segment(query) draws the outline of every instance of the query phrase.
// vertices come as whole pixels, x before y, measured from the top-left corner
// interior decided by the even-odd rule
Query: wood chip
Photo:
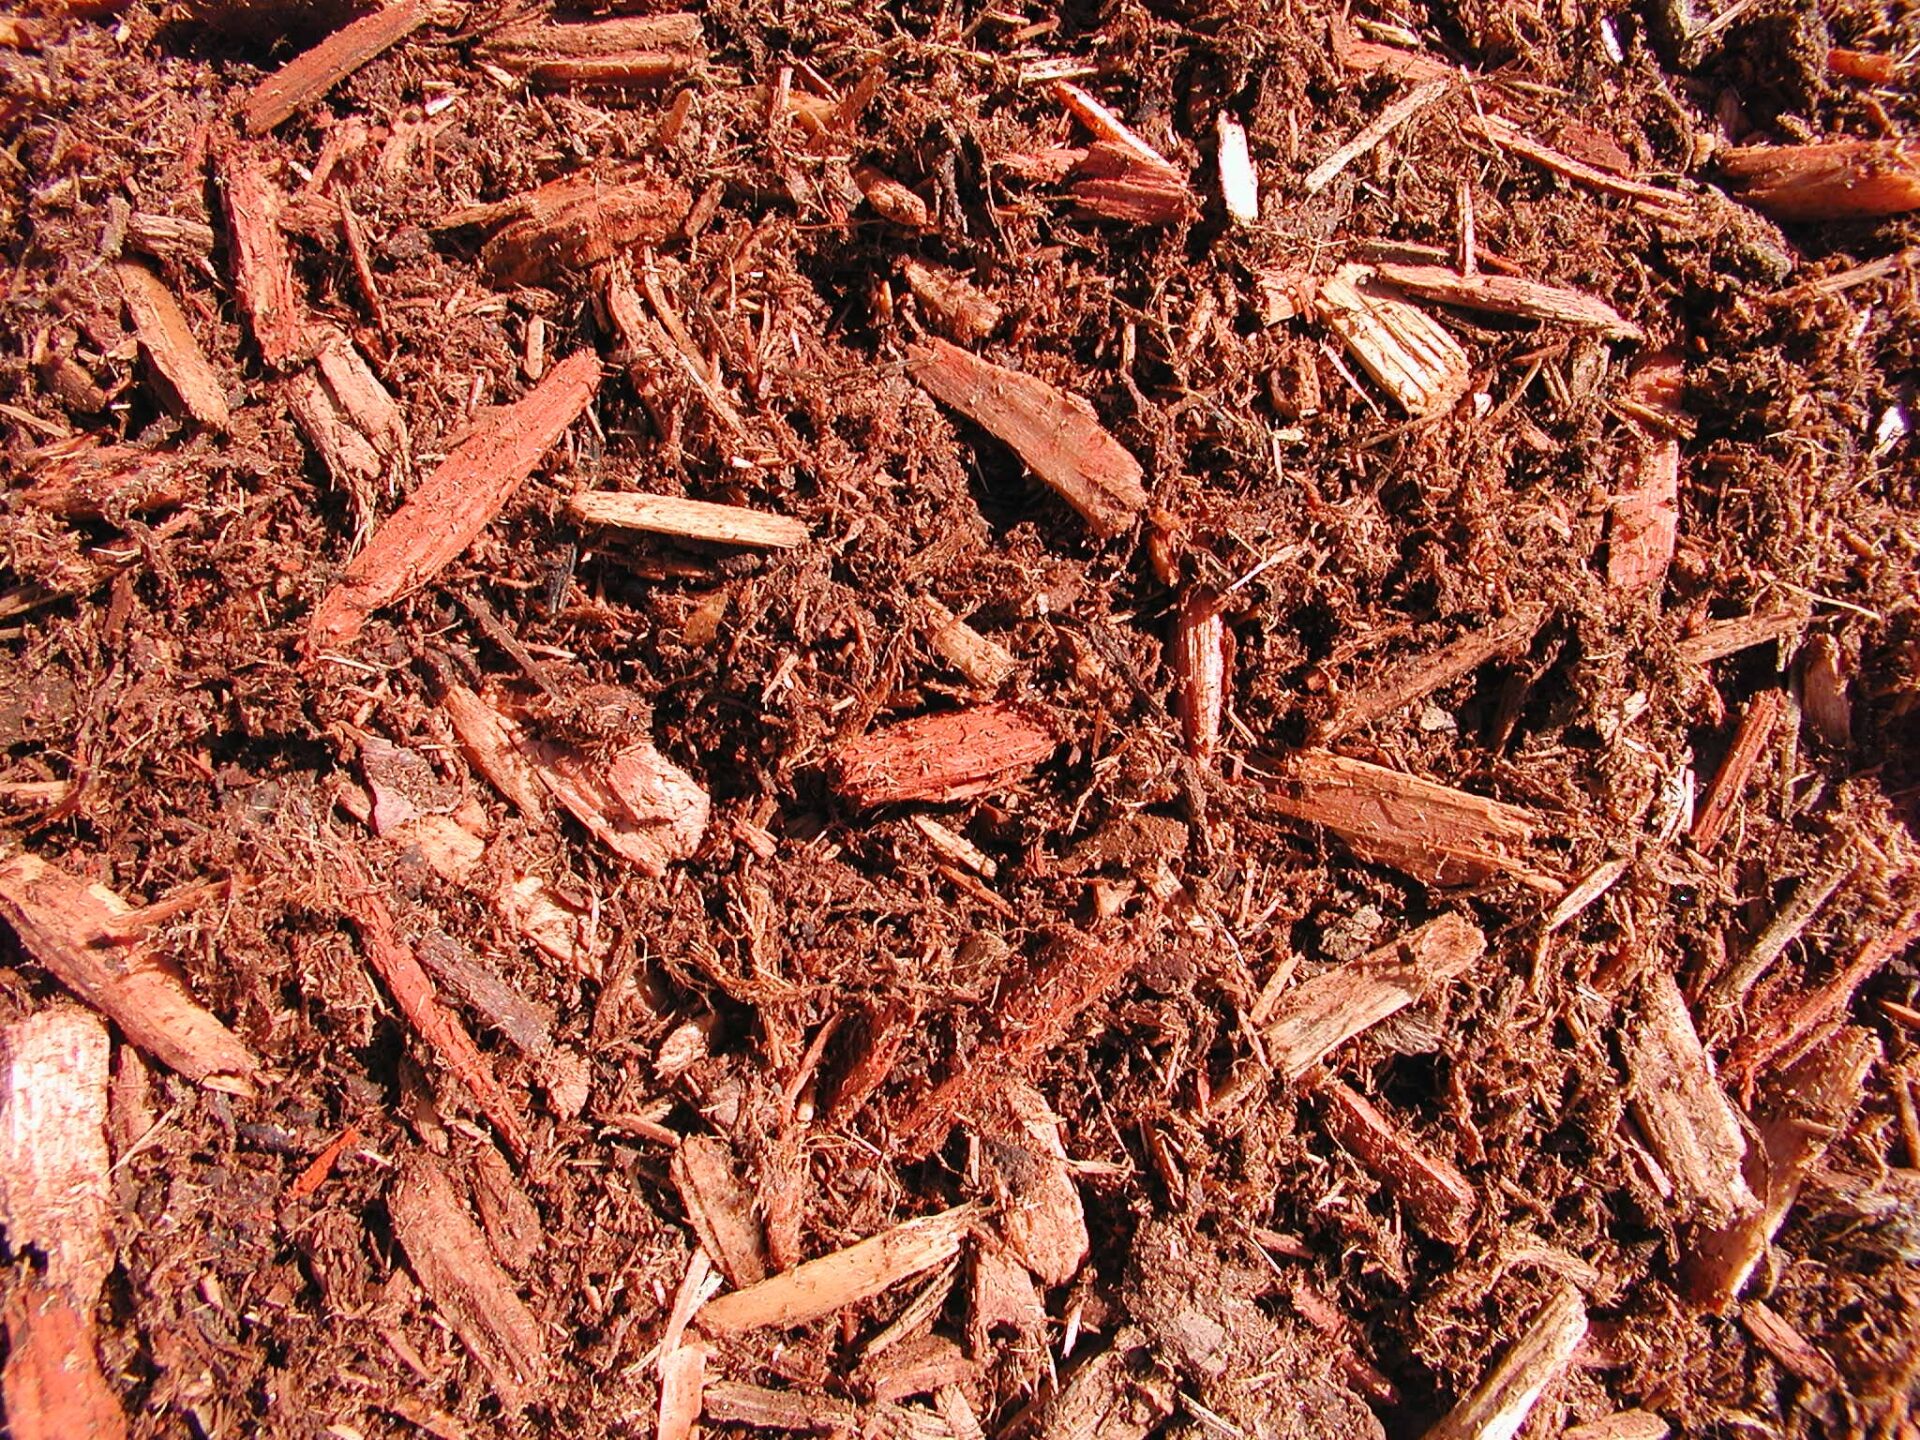
[[[529,999],[468,947],[444,932],[434,931],[422,936],[415,953],[426,971],[521,1052],[536,1059],[553,1049],[554,1015],[550,1007]]]
[[[1627,1101],[1641,1131],[1672,1182],[1683,1213],[1722,1226],[1755,1211],[1759,1203],[1744,1178],[1743,1165],[1747,1149],[1741,1118],[1717,1080],[1678,985],[1665,970],[1654,970],[1643,979],[1638,1013],[1625,1029],[1623,1043],[1630,1083]]]
[[[989,691],[997,688],[1019,667],[1015,657],[1002,645],[979,632],[933,597],[921,597],[913,603],[916,614],[931,649],[975,686]]]
[[[1843,1137],[1866,1095],[1868,1078],[1882,1057],[1880,1041],[1861,1027],[1846,1027],[1825,1045],[1768,1084],[1757,1109],[1756,1135],[1743,1166],[1747,1183],[1760,1202],[1756,1208],[1722,1225],[1694,1232],[1683,1258],[1681,1292],[1696,1309],[1719,1313],[1730,1308],[1761,1262],[1800,1193],[1803,1184],[1834,1141]]]
[[[1231,685],[1233,642],[1224,620],[1224,608],[1219,596],[1210,587],[1194,586],[1185,590],[1175,616],[1170,658],[1174,677],[1174,701],[1186,753],[1202,761],[1210,761],[1217,751]]]
[[[234,292],[263,360],[270,369],[283,372],[310,357],[317,334],[310,325],[306,305],[296,289],[288,246],[280,224],[285,200],[268,176],[257,153],[231,141],[215,149],[215,161],[228,237]]]
[[[1471,384],[1471,365],[1466,353],[1445,327],[1375,278],[1372,268],[1349,263],[1319,285],[1314,297],[1314,312],[1362,366],[1411,417],[1422,418],[1446,412],[1466,394]]]
[[[1411,1004],[1424,1001],[1467,970],[1485,952],[1486,940],[1482,931],[1457,914],[1445,914],[1365,956],[1314,977],[1285,994],[1264,1031],[1269,1063],[1288,1080],[1297,1080],[1341,1044]]]
[[[680,1344],[662,1357],[660,1363],[660,1388],[656,1440],[693,1440],[698,1433],[698,1421],[702,1412],[703,1394],[707,1364],[712,1348],[699,1342]]]
[[[61,1003],[0,1028],[0,1222],[13,1255],[35,1252],[44,1262],[44,1281],[82,1314],[90,1314],[116,1261],[109,1228],[109,1154],[106,1135],[109,1038],[105,1025],[91,1012]]]
[[[486,1374],[502,1405],[514,1415],[525,1410],[546,1388],[550,1359],[542,1326],[516,1292],[510,1276],[495,1261],[482,1234],[438,1163],[423,1154],[406,1158],[387,1200],[393,1231],[420,1286]]]
[[[487,38],[479,51],[487,60],[540,85],[555,87],[580,86],[654,88],[671,82],[703,63],[707,54],[700,17],[683,13],[622,17],[574,23],[527,21],[502,27]]]
[[[1069,1283],[1090,1256],[1090,1239],[1079,1191],[1058,1141],[1056,1121],[1037,1092],[1023,1082],[1014,1079],[1001,1091],[1012,1122],[993,1125],[983,1147],[983,1166],[998,1206],[996,1221],[1013,1255],[1048,1289]],[[1035,1130],[1046,1131],[1051,1143],[1036,1139]]]
[[[1640,423],[1634,427],[1645,450],[1633,464],[1630,483],[1611,498],[1608,561],[1608,583],[1622,590],[1659,592],[1669,568],[1677,540],[1679,513],[1680,447],[1670,425],[1665,433]],[[1650,357],[1635,368],[1627,387],[1633,400],[1646,411],[1674,422],[1685,419],[1680,404],[1684,391],[1684,368],[1677,356],[1664,353]]]
[[[1426,1432],[1426,1440],[1508,1440],[1519,1432],[1547,1386],[1560,1376],[1587,1330],[1586,1308],[1578,1292],[1567,1286],[1555,1294],[1530,1320],[1522,1337],[1507,1351],[1472,1394],[1464,1399],[1439,1423]]]
[[[1390,865],[1428,884],[1443,886],[1475,885],[1504,876],[1557,896],[1562,889],[1558,881],[1533,869],[1524,857],[1537,829],[1536,817],[1526,810],[1372,764],[1317,750],[1306,750],[1279,763],[1268,788],[1270,802],[1281,814],[1327,827],[1364,860]]]
[[[76,436],[50,444],[18,459],[29,484],[9,493],[14,503],[33,507],[66,519],[123,523],[127,518],[175,508],[205,490],[207,454],[196,445],[164,453],[136,445],[101,444],[91,436]]]
[[[1476,1191],[1452,1164],[1422,1147],[1408,1131],[1340,1081],[1329,1076],[1314,1086],[1314,1092],[1324,1102],[1323,1121],[1330,1135],[1398,1198],[1420,1227],[1435,1238],[1457,1247],[1466,1241],[1478,1199]]]
[[[66,1296],[28,1272],[10,1297],[4,1313],[9,1349],[0,1383],[9,1436],[16,1440],[122,1440],[129,1434],[125,1413],[102,1371],[92,1320]]]
[[[1712,781],[1689,834],[1695,846],[1703,852],[1713,849],[1725,833],[1786,703],[1785,693],[1779,690],[1765,690],[1753,698],[1746,711],[1736,735]]]
[[[1849,665],[1838,643],[1830,635],[1818,634],[1809,638],[1802,650],[1799,664],[1800,694],[1802,709],[1808,725],[1821,740],[1838,750],[1845,750],[1852,742],[1852,712],[1848,689]]]
[[[232,1093],[251,1094],[260,1063],[236,1036],[192,999],[180,977],[152,956],[143,940],[121,938],[113,922],[133,908],[105,887],[89,884],[24,852],[0,864],[0,915],[14,930],[24,951],[78,997],[111,1020],[131,1044],[190,1079]]]
[[[1835,140],[1803,145],[1734,147],[1720,151],[1716,157],[1719,168],[1739,185],[1738,198],[1780,221],[1807,221],[1883,217],[1920,209],[1920,146],[1905,140]]]
[[[856,1378],[878,1403],[892,1403],[935,1392],[945,1386],[978,1382],[980,1366],[968,1358],[958,1343],[942,1335],[923,1334],[887,1351],[883,1356],[861,1366]]]
[[[1575,290],[1518,277],[1478,272],[1466,276],[1441,266],[1380,262],[1373,267],[1380,278],[1413,296],[1459,308],[1530,319],[1598,332],[1608,338],[1639,341],[1644,332],[1599,298]]]
[[[857,1417],[853,1405],[831,1397],[795,1391],[782,1391],[736,1381],[722,1380],[710,1382],[704,1390],[704,1415],[717,1424],[739,1424],[754,1430],[781,1430],[823,1434],[850,1434],[855,1432]]]
[[[802,521],[749,508],[656,495],[627,492],[592,492],[574,495],[567,504],[570,515],[581,524],[609,526],[710,543],[755,548],[792,548],[808,541],[809,529]]]
[[[1124,532],[1148,505],[1140,464],[1102,426],[1088,402],[1024,373],[987,362],[945,341],[934,338],[908,348],[907,370],[927,391],[1010,445],[1028,466],[1084,519],[1097,536],[1107,540]]]
[[[1452,76],[1427,82],[1394,102],[1350,140],[1334,151],[1304,178],[1303,187],[1308,195],[1318,194],[1353,161],[1367,154],[1407,121],[1445,95],[1455,82]]]
[[[1755,1299],[1742,1306],[1740,1316],[1742,1326],[1783,1369],[1805,1383],[1823,1390],[1838,1390],[1844,1382],[1830,1359],[1780,1315],[1762,1302]]]
[[[1806,607],[1790,607],[1755,612],[1711,623],[1697,633],[1682,640],[1675,647],[1676,657],[1684,664],[1704,665],[1760,645],[1793,636],[1804,630],[1810,616]]]
[[[1360,73],[1380,73],[1415,84],[1424,84],[1437,80],[1455,78],[1456,72],[1446,62],[1418,52],[1362,39],[1352,34],[1344,15],[1337,13],[1329,16],[1330,47],[1335,59],[1343,68]]]
[[[167,285],[144,264],[124,260],[113,267],[125,304],[146,359],[167,390],[167,398],[195,422],[221,432],[229,427],[231,416],[222,384],[191,331],[184,314]]]
[[[370,966],[379,974],[413,1031],[442,1059],[515,1154],[525,1155],[530,1133],[522,1104],[499,1081],[487,1056],[479,1050],[459,1018],[441,1004],[432,983],[410,947],[404,942],[383,899],[374,891],[372,877],[355,856],[347,862],[341,899],[359,937]]]
[[[1059,741],[1050,719],[1039,710],[1011,703],[995,703],[902,721],[836,746],[827,761],[827,774],[836,791],[861,808],[913,801],[946,803],[1002,790],[1016,783],[1057,748]]]
[[[396,0],[346,25],[257,83],[247,96],[241,108],[242,126],[250,136],[263,135],[325,94],[334,85],[427,23],[433,16],[432,0]]]
[[[1054,1393],[1044,1396],[1034,1413],[1032,1432],[1040,1440],[1143,1440],[1159,1431],[1175,1410],[1172,1384],[1153,1375],[1152,1350],[1141,1331],[1127,1326],[1116,1335],[1112,1345],[1073,1369]]]
[[[530,475],[541,459],[592,400],[600,380],[600,361],[591,351],[580,352],[553,368],[539,385],[517,402],[483,413],[467,436],[380,527],[317,607],[309,624],[305,647],[310,658],[352,643],[374,611],[417,590],[466,549]]]
[[[1004,310],[963,275],[929,266],[913,258],[902,263],[902,273],[923,314],[932,325],[952,339],[967,344],[978,344],[997,330],[1004,319]]]
[[[700,1243],[733,1288],[744,1289],[767,1279],[768,1268],[764,1231],[754,1208],[754,1189],[739,1174],[732,1146],[719,1137],[689,1136],[677,1146],[668,1171]]]
[[[1315,729],[1315,740],[1323,745],[1347,733],[1393,715],[1421,699],[1469,675],[1491,660],[1524,653],[1550,613],[1546,605],[1530,603],[1517,606],[1512,613],[1472,630],[1436,650],[1401,660],[1377,679],[1342,693],[1334,714]]]
[[[1567,1429],[1561,1440],[1665,1440],[1671,1432],[1667,1422],[1657,1415],[1644,1410],[1635,1409],[1616,1412],[1599,1420]]]
[[[978,1213],[975,1207],[963,1205],[938,1214],[907,1221],[868,1239],[707,1303],[696,1315],[695,1324],[708,1335],[722,1337],[774,1326],[789,1330],[873,1297],[956,1256]]]
[[[607,260],[628,247],[661,244],[686,216],[691,198],[681,186],[654,177],[610,183],[592,175],[567,176],[495,206],[474,208],[445,217],[443,225],[505,222],[481,249],[482,265],[496,282],[505,285],[544,285]]]
[[[1068,192],[1082,214],[1140,225],[1168,225],[1190,218],[1196,210],[1194,198],[1183,177],[1174,169],[1142,161],[1131,147],[1106,141],[1095,142],[1067,175]]]
[[[1258,176],[1251,157],[1245,128],[1226,111],[1221,111],[1217,119],[1218,148],[1217,159],[1224,204],[1230,220],[1239,225],[1253,225],[1259,220],[1259,193]]]

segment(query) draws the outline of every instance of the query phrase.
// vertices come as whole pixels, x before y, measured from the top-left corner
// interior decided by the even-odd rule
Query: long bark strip
[[[334,85],[427,23],[432,15],[432,0],[398,0],[341,28],[255,85],[246,98],[241,112],[242,126],[250,136],[260,137],[326,93]]]

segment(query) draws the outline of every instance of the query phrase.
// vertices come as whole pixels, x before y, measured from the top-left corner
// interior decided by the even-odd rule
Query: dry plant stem
[[[754,1431],[787,1431],[826,1435],[855,1434],[859,1416],[849,1402],[793,1390],[775,1389],[722,1379],[705,1385],[702,1410],[707,1419],[717,1424],[738,1424]]]
[[[1465,972],[1486,950],[1485,934],[1460,916],[1447,913],[1360,959],[1327,971],[1298,986],[1282,999],[1264,1033],[1269,1060],[1276,1072],[1296,1082],[1339,1045],[1411,1004],[1421,1001]]]
[[[225,394],[217,375],[190,330],[185,316],[166,284],[142,263],[123,261],[113,266],[119,287],[144,353],[180,408],[195,422],[216,430],[227,430],[231,417]]]
[[[59,1003],[0,1029],[0,1217],[10,1250],[19,1255],[30,1248],[45,1259],[45,1281],[83,1314],[90,1314],[115,1263],[110,1231],[109,1156],[106,1133],[109,1038],[104,1023],[90,1011]]]
[[[600,361],[591,351],[583,351],[554,367],[528,396],[483,415],[467,437],[380,527],[315,610],[309,625],[305,646],[310,660],[332,647],[351,645],[372,612],[420,588],[470,545],[592,399],[600,381]]]
[[[1743,1328],[1788,1372],[1807,1384],[1823,1390],[1838,1389],[1842,1383],[1841,1376],[1829,1358],[1775,1311],[1758,1300],[1750,1300],[1741,1309],[1740,1318]]]
[[[1217,751],[1229,687],[1231,639],[1226,629],[1220,597],[1208,587],[1198,586],[1188,589],[1176,613],[1172,650],[1176,707],[1186,751],[1197,759],[1210,760]]]
[[[1505,874],[1545,893],[1560,894],[1560,883],[1533,870],[1522,858],[1538,827],[1531,812],[1382,767],[1319,750],[1306,750],[1280,762],[1267,790],[1271,807],[1294,819],[1326,826],[1362,858],[1392,866],[1427,883],[1444,886],[1474,884]]]
[[[1338,148],[1305,177],[1303,187],[1308,195],[1318,194],[1351,163],[1369,153],[1403,124],[1446,94],[1453,84],[1452,77],[1434,80],[1422,85],[1393,103],[1349,141]]]
[[[433,16],[432,0],[397,0],[339,29],[253,86],[240,109],[243,128],[251,136],[259,137],[325,94],[332,86],[427,23]]]
[[[271,370],[285,371],[310,356],[313,343],[306,306],[295,287],[290,256],[280,222],[285,199],[268,177],[256,153],[231,140],[215,150],[215,162],[229,242],[235,297],[247,321],[262,359]]]
[[[1417,297],[1462,308],[1553,323],[1596,332],[1613,339],[1638,341],[1644,332],[1600,299],[1574,290],[1522,278],[1479,272],[1467,276],[1441,266],[1403,264],[1381,261],[1374,267],[1380,278]]]
[[[476,1046],[461,1021],[440,1003],[432,983],[408,945],[401,938],[386,905],[372,889],[372,878],[356,858],[347,865],[343,903],[361,940],[368,961],[381,977],[412,1030],[443,1060],[516,1155],[525,1155],[530,1138],[522,1108],[499,1082],[487,1057]]]
[[[1081,515],[1097,535],[1106,540],[1124,532],[1148,505],[1139,463],[1103,428],[1089,403],[1034,377],[985,361],[941,339],[909,347],[907,365],[913,378],[939,400],[956,409],[1012,447],[1027,465]]]
[[[938,1214],[905,1222],[852,1246],[808,1262],[749,1287],[712,1300],[695,1315],[694,1325],[716,1339],[769,1327],[794,1328],[876,1296],[917,1275],[942,1264],[957,1254],[978,1213],[973,1206],[961,1206]]]
[[[1410,657],[1367,686],[1344,694],[1335,713],[1316,733],[1316,740],[1323,745],[1351,731],[1390,716],[1430,694],[1468,676],[1488,661],[1524,652],[1550,613],[1546,605],[1524,604],[1510,614],[1425,655]]]
[[[1857,864],[1840,865],[1800,881],[1791,897],[1785,902],[1743,958],[1717,981],[1710,995],[1715,1007],[1731,1009],[1739,1005],[1753,985],[1766,974],[1844,883],[1857,871]]]
[[[1586,1308],[1578,1292],[1568,1286],[1555,1294],[1530,1320],[1522,1337],[1511,1347],[1473,1393],[1461,1401],[1440,1423],[1426,1432],[1426,1440],[1507,1440],[1519,1432],[1543,1392],[1564,1370],[1587,1329]]]
[[[1717,158],[1721,169],[1741,185],[1739,198],[1779,221],[1806,221],[1883,217],[1920,209],[1920,147],[1907,140],[1840,140],[1805,145],[1740,147],[1722,151]]]
[[[1015,783],[1054,751],[1059,742],[1050,722],[1038,711],[1008,703],[994,703],[900,722],[836,746],[826,766],[833,787],[854,804],[864,808],[908,801],[952,802],[998,790]]]
[[[0,1384],[11,1440],[124,1440],[128,1433],[125,1413],[102,1371],[91,1318],[66,1297],[29,1273],[10,1297],[4,1311],[9,1350]]]
[[[1684,1212],[1710,1224],[1723,1225],[1753,1212],[1759,1204],[1742,1174],[1747,1150],[1741,1118],[1716,1079],[1680,990],[1670,974],[1655,969],[1643,981],[1640,1006],[1623,1040],[1630,1079],[1629,1105],[1649,1145],[1672,1180]]]
[[[1377,281],[1370,266],[1345,265],[1317,288],[1313,311],[1364,368],[1408,414],[1418,419],[1445,412],[1464,396],[1471,383],[1471,366],[1465,351],[1442,325]]]
[[[106,888],[88,884],[30,855],[22,854],[0,864],[0,918],[13,928],[25,953],[81,999],[112,1021],[131,1044],[190,1079],[233,1093],[251,1094],[260,1063],[237,1037],[191,998],[179,977],[152,958],[141,939],[127,941],[113,933],[112,921],[132,908]]]
[[[1501,117],[1489,114],[1468,117],[1463,128],[1560,176],[1597,191],[1629,200],[1658,222],[1678,226],[1690,223],[1695,217],[1694,205],[1683,194],[1616,175],[1574,159],[1537,141]]]
[[[1326,1077],[1312,1087],[1324,1103],[1323,1122],[1329,1134],[1392,1192],[1427,1233],[1448,1244],[1460,1245],[1467,1239],[1477,1200],[1476,1191],[1452,1164],[1426,1150],[1402,1127],[1337,1079]]]
[[[436,1161],[417,1154],[404,1162],[387,1202],[394,1233],[419,1284],[489,1378],[503,1406],[511,1413],[523,1411],[545,1387],[549,1364],[545,1334],[538,1321],[520,1299],[509,1276],[494,1259],[486,1240]]]
[[[581,524],[610,526],[711,543],[760,548],[791,548],[806,542],[810,535],[804,523],[782,516],[736,506],[628,492],[598,492],[575,495],[568,503],[569,514]]]
[[[1748,707],[1731,747],[1716,773],[1690,833],[1692,841],[1702,852],[1711,850],[1723,836],[1786,703],[1785,692],[1770,689],[1756,696]]]
[[[1799,1195],[1802,1184],[1834,1140],[1843,1136],[1865,1095],[1867,1079],[1882,1057],[1878,1039],[1860,1027],[1849,1027],[1768,1085],[1759,1108],[1756,1136],[1745,1162],[1745,1177],[1760,1202],[1756,1209],[1721,1226],[1695,1232],[1688,1243],[1682,1270],[1682,1291],[1690,1303],[1702,1311],[1725,1312],[1744,1288]]]

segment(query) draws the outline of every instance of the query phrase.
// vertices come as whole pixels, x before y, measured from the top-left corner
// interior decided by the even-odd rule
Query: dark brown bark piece
[[[417,1155],[405,1160],[387,1202],[393,1228],[410,1268],[433,1303],[487,1375],[495,1392],[509,1412],[520,1413],[546,1389],[549,1360],[543,1328],[516,1292],[511,1278],[491,1255],[486,1240],[439,1165],[427,1156]]]
[[[1020,371],[993,364],[943,340],[934,338],[909,348],[907,366],[912,377],[935,398],[956,409],[1013,448],[1040,479],[1057,492],[1102,539],[1122,534],[1148,505],[1140,464],[1102,426],[1087,401]]]
[[[733,1149],[724,1139],[691,1135],[677,1147],[668,1171],[698,1238],[718,1269],[737,1290],[764,1281],[769,1270],[764,1232],[754,1209],[754,1189],[738,1174]]]

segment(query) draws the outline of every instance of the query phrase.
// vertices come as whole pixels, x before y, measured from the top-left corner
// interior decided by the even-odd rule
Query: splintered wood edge
[[[1587,1310],[1579,1292],[1568,1285],[1555,1294],[1533,1317],[1525,1334],[1511,1347],[1478,1387],[1425,1435],[1427,1440],[1508,1440],[1519,1432],[1544,1390],[1564,1370],[1588,1328]]]
[[[573,496],[568,503],[569,513],[582,524],[609,526],[707,542],[763,548],[792,548],[807,542],[811,532],[804,522],[781,515],[743,507],[658,495],[623,492],[592,492]]]

